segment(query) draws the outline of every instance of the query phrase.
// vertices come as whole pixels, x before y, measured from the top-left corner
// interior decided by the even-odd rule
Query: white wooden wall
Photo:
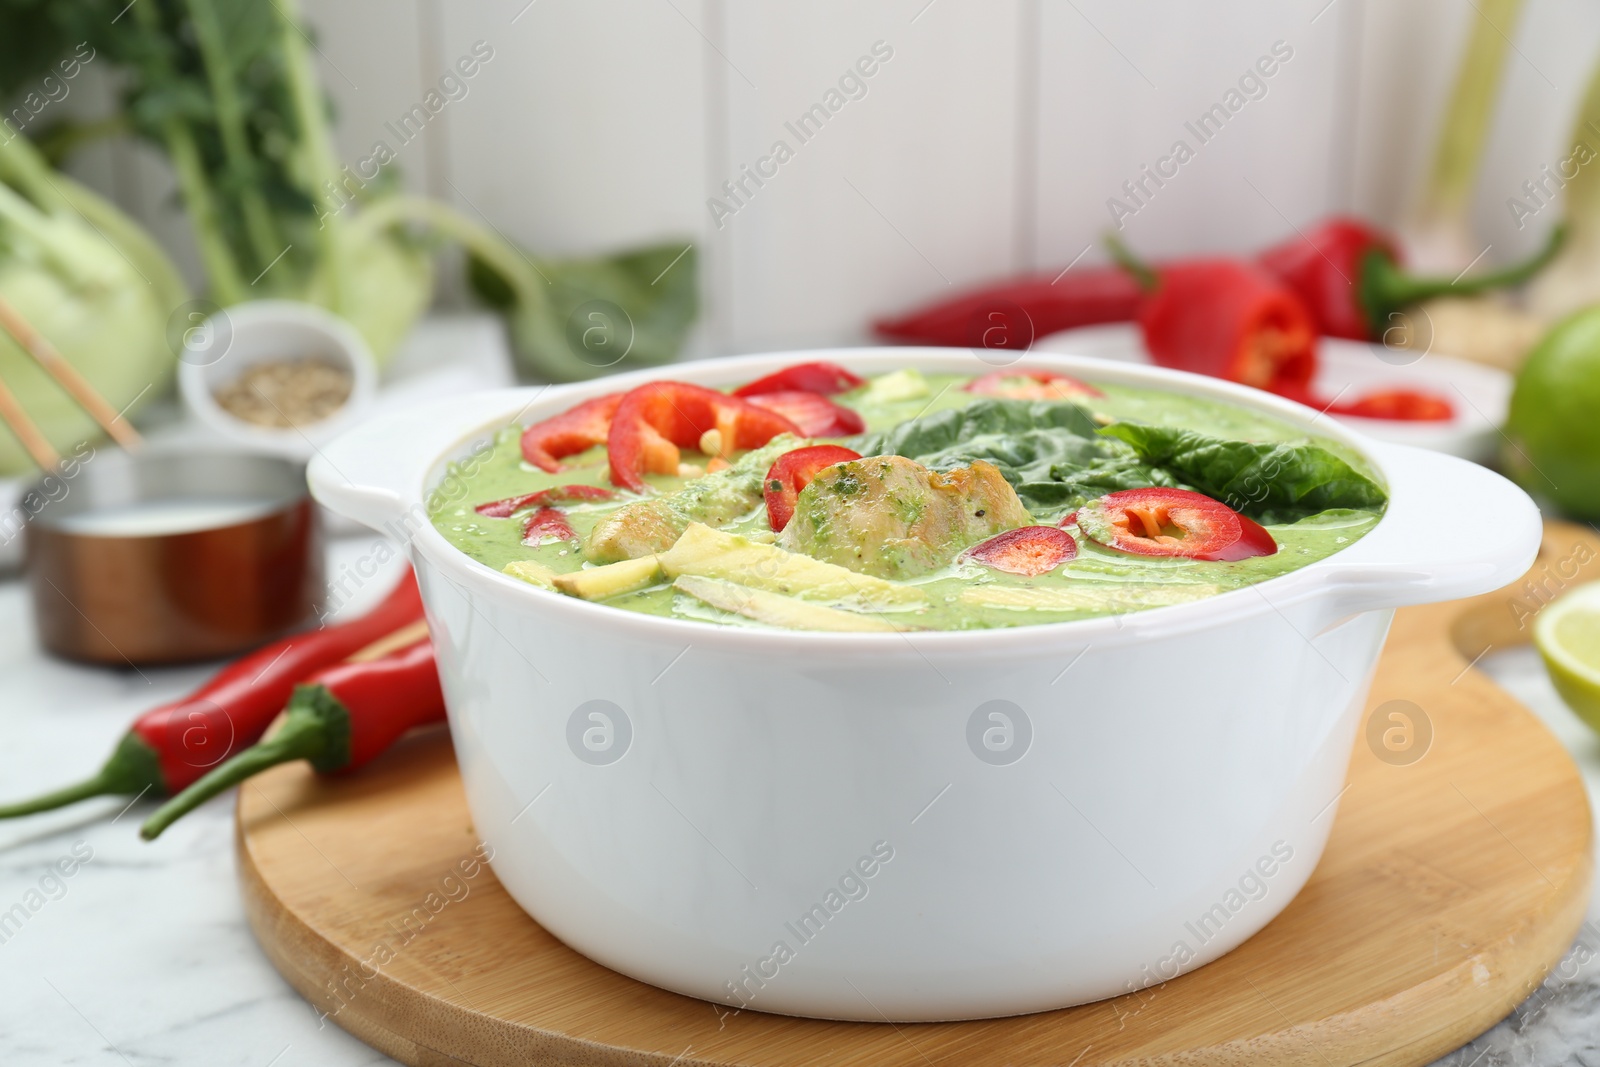
[[[1009,270],[1065,267],[1110,226],[1106,200],[1170,149],[1192,123],[1279,41],[1294,51],[1251,100],[1126,222],[1126,239],[1153,254],[1254,248],[1330,210],[1356,209],[1393,222],[1409,204],[1475,7],[1470,0],[520,0],[323,0],[307,6],[318,31],[324,81],[339,107],[339,154],[354,163],[380,139],[399,147],[389,127],[480,40],[495,53],[417,140],[397,150],[407,185],[486,218],[508,235],[546,254],[581,253],[681,235],[702,245],[707,313],[694,350],[706,354],[861,340],[869,318]],[[1517,231],[1503,202],[1543,163],[1560,159],[1576,100],[1600,49],[1600,7],[1584,0],[1529,0],[1519,26],[1478,202],[1477,224],[1495,259],[1529,246],[1534,230]],[[106,147],[77,165],[175,241],[183,240],[166,177],[150,157]],[[785,129],[880,40],[894,54],[806,144]],[[705,202],[782,138],[795,154],[719,228]]]

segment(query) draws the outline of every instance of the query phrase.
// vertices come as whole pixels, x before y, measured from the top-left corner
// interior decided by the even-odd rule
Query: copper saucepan
[[[69,472],[48,475],[32,488],[38,508],[26,531],[26,566],[40,641],[47,651],[71,659],[111,665],[159,664],[229,656],[314,621],[323,597],[323,558],[317,510],[307,494],[302,465],[288,460],[236,453],[160,453],[147,450],[135,455],[102,450]]]

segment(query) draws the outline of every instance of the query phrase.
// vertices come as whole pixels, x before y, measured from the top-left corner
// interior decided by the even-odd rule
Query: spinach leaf
[[[1083,438],[1065,429],[1035,429],[1016,434],[983,434],[939,451],[912,457],[932,470],[950,470],[982,459],[998,468],[1031,512],[1063,510],[1117,489],[1177,484],[1171,477],[1141,460],[1133,450],[1103,438]]]
[[[1093,442],[1098,425],[1087,411],[1074,404],[1057,402],[983,399],[962,408],[945,410],[908,420],[882,433],[863,435],[852,447],[863,455],[899,455],[912,458],[938,453],[981,436],[1016,435],[1035,430],[1063,430],[1069,435]]]
[[[858,437],[852,447],[864,455],[901,454],[933,470],[945,471],[983,459],[998,468],[1028,509],[1040,517],[1061,513],[1090,499],[1118,490],[1158,486],[1192,489],[1220,500],[1262,522],[1290,522],[1330,508],[1372,508],[1386,500],[1383,489],[1325,448],[1315,444],[1232,441],[1189,430],[1122,421],[1103,428],[1080,406],[1062,402],[983,399],[970,405],[909,420],[887,431]]]
[[[1195,490],[1219,500],[1260,521],[1279,524],[1332,508],[1370,508],[1382,505],[1387,498],[1381,487],[1325,448],[1311,443],[1253,442],[1226,440],[1190,430],[1119,421],[1098,431],[1103,435],[1129,444],[1143,461],[1168,472]]]
[[[1074,404],[994,399],[979,401],[963,409],[951,409],[906,422],[887,432],[860,438],[854,447],[864,455],[899,454],[934,470],[945,471],[983,459],[998,468],[1030,512],[1063,512],[1090,499],[1119,489],[1177,484],[1169,475],[1146,464],[1129,445],[1096,435],[1097,425],[1089,414]]]

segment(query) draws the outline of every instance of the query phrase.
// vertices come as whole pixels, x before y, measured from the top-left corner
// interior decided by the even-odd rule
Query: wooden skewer
[[[93,418],[108,435],[126,450],[132,451],[142,444],[142,438],[137,432],[43,336],[4,299],[0,297],[0,326]]]
[[[61,460],[59,455],[22,407],[15,394],[0,380],[0,418],[18,439],[35,463],[47,474],[58,470]]]

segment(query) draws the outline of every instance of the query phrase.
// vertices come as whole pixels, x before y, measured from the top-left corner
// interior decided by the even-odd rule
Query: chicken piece
[[[778,456],[804,443],[787,433],[737,459],[730,467],[692,480],[674,493],[626,504],[600,520],[586,540],[583,551],[586,561],[603,564],[652,554],[669,549],[690,524],[697,521],[713,528],[721,527],[751,512],[763,502],[763,478]]]
[[[945,473],[934,472],[907,458],[889,455],[846,462],[821,471],[798,497],[795,513],[778,540],[781,547],[866,574],[889,579],[915,577],[942,568],[968,546],[1000,532],[1031,523],[1032,518],[997,468],[981,460]]]

